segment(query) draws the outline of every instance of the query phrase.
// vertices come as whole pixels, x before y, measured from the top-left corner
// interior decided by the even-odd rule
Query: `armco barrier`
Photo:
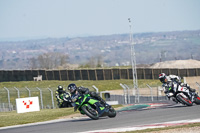
[[[90,69],[70,70],[15,70],[11,71],[0,70],[0,82],[11,81],[32,81],[33,77],[37,77],[38,75],[42,75],[42,80],[108,80],[127,79],[131,79],[133,78],[132,74],[132,70],[131,68],[125,69],[118,69],[114,68],[116,69]],[[186,77],[196,76],[200,76],[200,68],[186,69],[161,69],[141,68],[137,68],[137,75],[138,79],[158,79],[158,75],[161,73],[166,73],[167,75],[172,74],[180,76],[181,78]]]

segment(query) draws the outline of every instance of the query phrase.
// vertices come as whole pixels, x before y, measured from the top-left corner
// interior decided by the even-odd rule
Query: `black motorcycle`
[[[72,104],[71,97],[69,93],[67,91],[66,94],[65,92],[61,98],[63,101],[62,106],[61,104],[60,108],[73,107]]]

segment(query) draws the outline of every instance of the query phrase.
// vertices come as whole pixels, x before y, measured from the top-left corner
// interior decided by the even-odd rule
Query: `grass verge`
[[[1,119],[0,127],[10,126],[15,125],[19,125],[31,123],[46,121],[57,119],[59,118],[68,116],[74,114],[80,114],[79,111],[76,112],[75,113],[73,108],[63,108],[59,109],[44,109],[37,112],[19,113],[19,115],[16,111],[6,112],[0,112],[0,121]],[[123,106],[121,105],[115,105],[112,107],[117,108]]]
[[[74,112],[73,108],[63,108],[61,109],[44,109],[37,112],[19,113],[19,115],[16,111],[6,112],[1,112],[0,115],[0,121],[1,119],[0,127],[10,126],[14,125],[18,125],[30,123],[46,121],[51,120],[57,119],[57,118],[73,114],[77,113],[79,112]]]

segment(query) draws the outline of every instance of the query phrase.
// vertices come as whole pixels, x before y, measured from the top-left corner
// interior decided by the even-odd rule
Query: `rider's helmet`
[[[68,89],[71,94],[74,94],[75,93],[77,88],[75,84],[73,83],[72,83],[68,85]]]
[[[59,85],[58,88],[59,91],[63,90],[63,86]]]
[[[161,73],[160,75],[159,73],[159,78],[162,83],[166,83],[167,82],[166,79],[166,74],[165,73]]]

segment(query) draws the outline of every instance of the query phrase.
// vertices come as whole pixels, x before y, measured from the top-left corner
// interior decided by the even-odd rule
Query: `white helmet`
[[[166,74],[165,73],[161,73],[160,75],[159,73],[159,78],[162,83],[164,83],[166,78]]]

